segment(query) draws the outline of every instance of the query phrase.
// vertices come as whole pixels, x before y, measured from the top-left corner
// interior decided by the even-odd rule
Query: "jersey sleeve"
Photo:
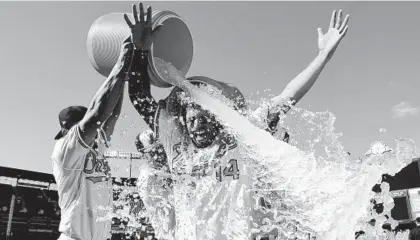
[[[78,125],[74,125],[62,139],[58,140],[55,146],[51,157],[56,165],[67,170],[83,170],[84,161],[84,157],[90,148],[83,140],[80,136],[80,129]]]

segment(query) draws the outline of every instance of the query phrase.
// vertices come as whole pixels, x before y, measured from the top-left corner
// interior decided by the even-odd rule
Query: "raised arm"
[[[108,141],[112,140],[111,139],[111,137],[114,131],[115,125],[121,113],[122,106],[123,100],[123,94],[121,94],[121,95],[118,100],[111,115],[105,122],[103,126],[103,130],[104,130]],[[124,91],[124,87],[123,85],[122,93],[125,92]]]
[[[107,138],[108,141],[112,140],[111,139],[112,133],[113,135],[115,125],[121,113],[124,96],[125,83],[122,88],[122,93],[118,99],[118,100],[112,112],[111,116],[107,119],[103,125],[103,130],[105,131]],[[130,43],[131,41],[131,37],[127,37],[123,44]],[[129,74],[125,75],[127,81],[127,75]],[[130,69],[130,67],[127,68]]]
[[[334,10],[331,19],[329,28],[327,33],[323,35],[322,29],[318,27],[318,42],[319,50],[318,54],[312,62],[286,86],[281,94],[271,99],[270,114],[276,114],[285,113],[290,109],[289,102],[293,105],[300,101],[313,85],[318,78],[321,72],[332,57],[340,42],[347,32],[348,26],[349,14],[342,20],[342,10],[338,12]],[[271,118],[276,119],[273,115]]]
[[[119,59],[108,77],[99,89],[91,102],[83,119],[78,123],[81,131],[81,137],[84,142],[90,146],[92,146],[97,133],[97,129],[102,126],[111,116],[121,96],[122,97],[125,80],[131,60],[133,49],[133,43],[125,42],[122,47]]]
[[[131,101],[133,105],[136,110],[151,129],[154,129],[154,118],[158,105],[158,104],[151,94],[150,78],[149,78],[147,70],[147,58],[148,52],[140,50],[136,50],[134,51],[132,68],[129,75],[129,96]]]
[[[152,10],[150,6],[147,10],[147,17],[145,21],[143,5],[144,4],[140,3],[140,18],[137,13],[136,5],[133,5],[133,17],[136,23],[132,24],[127,15],[124,15],[126,21],[131,30],[132,34],[131,37],[135,47],[130,72],[128,76],[129,86],[129,96],[132,103],[135,108],[140,115],[149,126],[152,129],[154,129],[154,118],[158,105],[152,96],[151,93],[150,79],[147,70],[148,56],[152,43],[161,27],[159,26],[154,30],[152,32],[151,20]]]

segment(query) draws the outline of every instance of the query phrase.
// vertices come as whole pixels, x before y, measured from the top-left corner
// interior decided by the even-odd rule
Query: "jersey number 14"
[[[223,180],[222,178],[231,176],[234,180],[240,179],[239,178],[239,171],[238,164],[236,159],[231,159],[226,167],[225,166],[222,172],[222,166],[219,166],[217,170],[216,168],[216,177],[220,182]],[[223,177],[222,176],[223,174]]]

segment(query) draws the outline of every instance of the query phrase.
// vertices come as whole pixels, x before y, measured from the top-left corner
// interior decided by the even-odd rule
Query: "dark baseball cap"
[[[56,135],[55,140],[57,140],[63,137],[63,131],[61,130],[68,130],[73,126],[83,119],[87,111],[87,108],[83,106],[69,106],[61,111],[59,114],[59,123],[61,127],[61,128],[60,132]]]

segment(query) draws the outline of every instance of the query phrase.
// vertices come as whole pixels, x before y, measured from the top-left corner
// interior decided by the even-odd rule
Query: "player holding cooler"
[[[104,157],[104,152],[107,147],[114,129],[115,124],[121,112],[124,88],[132,61],[133,52],[137,50],[128,37],[122,45],[119,59],[106,80],[101,86],[95,95],[88,108],[80,106],[71,106],[61,111],[59,115],[61,130],[55,138],[56,142],[52,155],[53,174],[57,183],[59,198],[59,205],[61,209],[61,219],[59,229],[61,233],[59,240],[105,240],[110,238],[111,224],[113,208],[112,199],[113,190],[110,175],[110,168]],[[150,45],[152,40],[150,36],[136,41],[135,43],[146,43]]]
[[[110,177],[110,168],[104,157],[104,152],[107,147],[121,109],[123,91],[127,69],[131,61],[132,49],[132,44],[125,42],[121,51],[120,58],[109,77],[99,89],[88,108],[81,106],[71,106],[62,110],[59,115],[61,130],[55,138],[56,142],[52,155],[53,174],[57,183],[59,199],[59,205],[61,209],[61,219],[59,229],[61,233],[59,240],[75,239],[92,240],[103,240],[110,236],[111,224],[111,219],[108,214],[112,209],[112,185]]]

